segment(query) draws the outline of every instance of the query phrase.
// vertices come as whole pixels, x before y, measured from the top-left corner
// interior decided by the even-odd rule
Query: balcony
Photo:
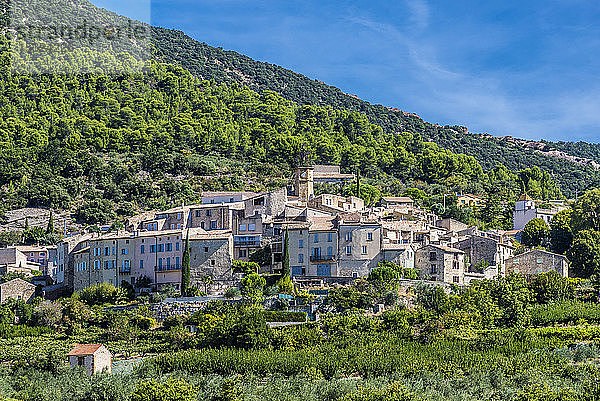
[[[260,247],[261,245],[261,236],[259,235],[255,235],[253,236],[235,236],[234,239],[234,246],[241,247]]]
[[[331,262],[336,260],[336,256],[334,255],[311,255],[310,257],[310,261],[313,262]]]
[[[172,265],[174,266],[156,266],[155,269],[156,272],[162,272],[177,271],[181,270],[181,267],[176,265]]]

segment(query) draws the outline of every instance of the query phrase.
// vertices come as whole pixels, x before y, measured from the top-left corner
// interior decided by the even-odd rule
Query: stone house
[[[506,268],[507,274],[511,272],[519,273],[529,277],[544,273],[555,271],[563,277],[568,277],[568,261],[565,256],[542,250],[535,249],[512,257],[506,261]]]
[[[28,303],[34,297],[36,290],[36,286],[28,282],[18,278],[6,282],[1,284],[0,285],[0,304],[4,303],[6,300],[11,299],[23,300]]]
[[[262,246],[263,228],[263,222],[267,220],[267,216],[258,213],[248,216],[242,211],[233,214],[234,254],[234,258],[237,260],[249,261],[249,255]]]
[[[414,205],[414,201],[409,197],[383,197],[381,201],[382,205],[386,208],[403,208],[401,207],[412,208]]]
[[[28,261],[39,265],[39,270],[44,274],[48,274],[49,252],[47,247],[37,246],[16,246],[16,249],[23,253],[26,257]]]
[[[111,373],[112,356],[109,350],[102,344],[78,344],[68,353],[69,363],[72,368],[83,367],[88,375],[91,375],[104,372],[107,373]]]
[[[420,277],[435,281],[440,281],[460,285],[464,284],[465,269],[464,262],[465,253],[459,249],[441,245],[430,244],[420,248],[415,251],[415,268],[419,269]]]
[[[346,197],[332,194],[321,194],[308,201],[308,207],[309,207],[328,212],[332,214],[348,212],[357,212],[364,209],[364,201],[360,198],[353,196]]]
[[[359,215],[353,214],[341,218],[339,222],[339,276],[362,277],[367,276],[373,268],[377,266],[380,260],[380,256],[382,240],[382,228],[381,223],[374,221],[362,221]]]
[[[223,291],[230,287],[239,285],[241,280],[241,275],[233,272],[232,266],[233,254],[233,236],[231,232],[227,231],[203,233],[190,234],[190,284],[203,290],[202,276],[210,276],[213,281],[208,291]]]
[[[28,257],[16,247],[9,247],[5,248],[0,248],[0,275],[2,275],[10,272],[21,273],[31,275],[33,271],[39,271],[40,265],[36,262],[30,261]]]
[[[470,194],[465,194],[458,196],[457,202],[457,206],[460,207],[466,207],[477,208],[482,207],[486,204],[486,200],[474,195]]]
[[[501,274],[505,274],[506,270],[506,261],[513,255],[514,247],[510,244],[487,237],[474,235],[452,244],[452,246],[465,252],[465,264],[468,272],[477,272],[476,266],[481,266],[485,263],[487,267],[491,267],[495,269],[496,275]]]

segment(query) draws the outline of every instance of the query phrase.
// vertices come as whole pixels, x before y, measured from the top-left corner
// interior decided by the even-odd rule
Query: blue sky
[[[95,4],[136,19],[147,20],[151,2],[151,24],[181,30],[197,40],[245,54],[255,59],[274,63],[335,86],[370,102],[395,107],[418,114],[431,123],[466,125],[471,132],[485,132],[499,136],[509,135],[531,139],[600,141],[600,2],[577,0],[482,1],[372,0],[368,1],[290,0],[145,0],[91,0]]]

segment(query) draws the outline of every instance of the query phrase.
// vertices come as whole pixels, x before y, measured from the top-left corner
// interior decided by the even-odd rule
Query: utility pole
[[[447,212],[446,211],[446,198],[447,194],[443,194],[443,213]]]

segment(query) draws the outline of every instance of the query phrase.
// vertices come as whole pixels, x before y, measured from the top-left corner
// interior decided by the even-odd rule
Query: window
[[[175,224],[170,224],[170,228],[171,230],[175,229]]]
[[[107,270],[110,268],[110,263],[109,261],[105,261],[104,264],[104,269]]]
[[[139,267],[141,269],[145,268],[144,267],[143,260],[140,260]]]
[[[201,210],[196,210],[196,214],[195,212],[196,217],[201,217]]]
[[[312,254],[315,259],[320,258],[321,254],[321,249],[320,247],[316,247],[312,249]]]
[[[161,269],[163,264],[163,260],[162,258],[158,258],[158,266],[159,270]]]
[[[96,270],[100,270],[101,264],[102,263],[98,260],[95,260],[94,263],[94,269]]]
[[[114,247],[112,247],[112,252],[111,253],[112,255],[116,255],[116,248]]]
[[[453,269],[457,269],[459,268],[459,264],[458,261],[453,261]]]
[[[352,254],[352,246],[346,246],[345,251],[346,249],[346,254],[347,256],[351,256]]]
[[[352,232],[350,231],[346,233],[345,237],[346,241],[352,241]]]
[[[205,227],[205,222],[201,222],[201,228],[204,229]]]
[[[217,229],[217,221],[215,220],[211,220],[210,223],[210,228],[213,229]]]
[[[255,198],[253,202],[254,206],[263,206],[264,204],[264,197],[259,197],[261,198]]]
[[[543,261],[541,257],[538,257],[536,261],[538,264],[541,264]]]
[[[374,233],[371,232],[367,233],[367,241],[373,241],[373,234]]]
[[[327,249],[327,255],[329,256],[333,256],[333,249],[330,245]]]
[[[110,249],[109,247],[105,247],[104,250],[104,256],[109,256],[110,254]]]
[[[247,255],[247,250],[245,249],[240,249],[239,252],[239,257],[241,258],[245,258]]]
[[[145,245],[141,245],[140,248],[140,254],[144,254],[145,252]]]
[[[209,250],[209,248],[208,247],[204,247],[204,251],[206,254]]]
[[[318,243],[319,241],[319,235],[318,233],[314,233],[313,235],[314,239],[313,238],[314,243]]]
[[[160,243],[162,244],[158,244],[158,250],[156,251],[160,252],[163,252],[164,250],[164,244]]]
[[[303,254],[298,254],[298,263],[304,263],[304,259]]]
[[[150,247],[150,253],[156,253],[156,245],[154,244],[153,243]]]
[[[206,209],[206,216],[208,217],[212,216],[212,210],[208,209],[207,211]]]
[[[429,260],[432,261],[436,261],[437,259],[437,253],[435,252],[430,252],[429,256]]]
[[[122,265],[122,270],[125,271],[129,271],[130,269],[130,261],[128,260],[123,260]]]
[[[431,267],[431,274],[437,274],[437,266],[436,264],[432,264]]]
[[[169,252],[172,251],[172,243],[168,243],[166,244],[165,245],[165,249],[166,247],[165,251]]]
[[[182,213],[180,212],[178,213],[177,214],[177,219],[180,220],[182,219]]]
[[[244,224],[240,224],[239,227],[239,231],[242,232],[246,231],[246,225]]]
[[[298,246],[299,248],[303,248],[303,239],[299,239]]]
[[[363,245],[361,250],[361,254],[366,255],[367,253],[367,246]]]
[[[459,277],[457,276],[453,276],[453,283],[459,283]]]
[[[213,266],[215,266],[215,260],[213,259],[210,260],[210,265]]]
[[[168,257],[166,259],[166,265],[167,269],[170,269],[171,263],[171,259],[172,258]]]
[[[252,224],[249,224],[248,227],[248,231],[254,231],[256,230],[256,226],[253,222]]]
[[[175,244],[175,250],[178,251],[180,250],[180,244],[181,243],[177,242]]]
[[[122,255],[128,255],[128,248],[124,248],[123,250],[122,248]]]
[[[333,240],[333,233],[327,233],[327,242],[332,242]]]
[[[181,258],[177,257],[175,259],[175,267],[178,269],[180,266],[180,259]]]
[[[234,198],[232,197],[229,199],[230,203],[234,202]]]

